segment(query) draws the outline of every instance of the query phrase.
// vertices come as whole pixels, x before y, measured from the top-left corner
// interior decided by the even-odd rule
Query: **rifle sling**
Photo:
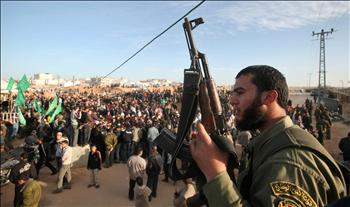
[[[189,168],[185,174],[181,174],[176,165],[176,158],[181,148],[188,133],[195,116],[198,106],[199,82],[201,77],[199,72],[192,70],[185,70],[184,73],[183,99],[181,107],[180,119],[178,128],[175,151],[170,165],[170,177],[174,180],[178,180],[196,176],[194,170],[198,166],[196,166],[194,161],[191,161],[192,164],[189,167]]]

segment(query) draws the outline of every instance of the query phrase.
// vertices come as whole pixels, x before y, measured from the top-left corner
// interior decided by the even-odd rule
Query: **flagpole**
[[[12,101],[12,93],[10,90],[8,95],[9,105],[9,113],[12,113],[12,104],[13,106]]]

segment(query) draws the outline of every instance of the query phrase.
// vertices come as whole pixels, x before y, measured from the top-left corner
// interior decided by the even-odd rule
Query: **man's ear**
[[[275,90],[270,90],[268,91],[264,91],[262,94],[262,103],[265,105],[270,105],[274,102],[277,102],[278,94],[279,93]]]

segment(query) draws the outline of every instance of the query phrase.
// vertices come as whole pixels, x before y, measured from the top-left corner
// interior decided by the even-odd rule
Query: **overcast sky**
[[[1,1],[1,79],[12,77],[19,80],[24,73],[31,78],[35,73],[46,72],[56,74],[66,79],[104,76],[114,69],[145,44],[200,2],[155,2],[141,1],[129,2],[109,1],[105,2],[93,1],[86,2],[56,1],[39,1],[35,2],[15,1]],[[267,64],[279,69],[285,75],[290,86],[308,86],[310,77],[310,85],[315,87],[318,83],[319,51],[319,39],[312,35],[312,31],[319,32],[323,29],[328,32],[333,27],[335,31],[326,39],[326,55],[327,85],[338,86],[350,86],[349,47],[349,24],[350,2],[321,1],[313,2],[296,2],[292,1],[280,2],[271,1],[267,2],[255,1],[241,2],[235,1],[227,2],[207,1],[188,16],[190,20],[201,16],[205,22],[193,31],[197,48],[207,56],[211,73],[218,84],[232,84],[237,73],[246,66],[257,64]],[[110,77],[126,77],[131,80],[141,80],[153,78],[161,78],[177,81],[183,81],[183,69],[189,67],[190,61],[181,21],[120,69],[114,72]]]

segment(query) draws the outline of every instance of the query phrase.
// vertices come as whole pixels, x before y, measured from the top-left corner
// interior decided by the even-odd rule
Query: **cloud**
[[[219,23],[234,24],[238,31],[242,31],[254,28],[265,30],[282,30],[298,28],[303,26],[314,25],[327,20],[340,17],[350,12],[350,2],[344,2],[321,1],[313,2],[295,2],[291,1],[283,2],[275,2],[235,2],[231,5],[228,5],[221,9],[218,9],[216,14],[214,16],[219,19],[216,21]]]

